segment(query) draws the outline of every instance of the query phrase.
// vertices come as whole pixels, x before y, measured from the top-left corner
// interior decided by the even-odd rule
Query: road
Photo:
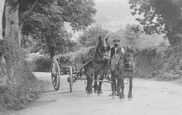
[[[106,83],[103,84],[103,93],[100,97],[95,94],[90,95],[92,96],[87,97],[85,90],[85,85],[84,81],[78,81],[74,84],[72,93],[69,92],[69,85],[66,80],[66,76],[61,77],[61,86],[59,91],[54,91],[52,86],[51,81],[50,73],[35,73],[38,79],[42,80],[47,81],[45,88],[45,90],[41,96],[36,101],[29,104],[25,109],[17,111],[9,111],[2,113],[1,111],[0,115],[182,115],[182,87],[179,83],[169,82],[155,81],[139,79],[134,79],[133,84],[134,84],[133,93],[133,99],[129,101],[127,98],[122,100],[118,99],[119,98],[113,99],[108,95],[111,93],[110,88],[110,84]],[[126,83],[125,88],[125,96],[126,98],[128,90],[128,86]]]

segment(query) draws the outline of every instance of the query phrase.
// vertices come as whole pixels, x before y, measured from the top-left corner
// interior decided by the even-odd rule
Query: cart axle
[[[96,80],[96,82],[101,82],[112,83],[112,81],[108,81],[100,80]]]

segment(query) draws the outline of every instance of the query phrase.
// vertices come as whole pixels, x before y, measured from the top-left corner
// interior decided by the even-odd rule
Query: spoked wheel
[[[71,65],[70,67],[70,92],[72,92],[73,82],[73,69]]]
[[[56,91],[59,90],[60,84],[60,68],[57,60],[55,59],[53,59],[52,63],[52,67],[51,72],[52,82],[53,86]]]

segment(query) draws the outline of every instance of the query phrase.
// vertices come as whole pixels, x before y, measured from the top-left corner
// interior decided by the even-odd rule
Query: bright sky
[[[95,17],[97,18],[102,17],[106,17],[110,19],[112,24],[113,24],[115,20],[115,24],[116,23],[120,25],[123,25],[124,26],[129,23],[129,24],[134,23],[136,23],[135,18],[133,15],[131,15],[130,4],[129,5],[128,0],[95,0],[97,12]]]
[[[120,2],[125,2],[129,0],[95,0],[95,2],[114,2],[112,1],[116,2],[120,1],[118,2],[122,1]]]
[[[113,31],[116,31],[121,28],[125,28],[126,23],[127,24],[129,24],[138,23],[135,21],[135,17],[131,15],[130,4],[129,6],[128,0],[95,0],[97,12],[95,16],[96,22],[98,21],[96,20],[101,18],[102,17],[107,18],[111,21],[110,22],[104,25],[103,24],[103,28]],[[79,33],[77,33],[73,36],[75,37],[78,37]],[[102,23],[102,20],[101,21]]]

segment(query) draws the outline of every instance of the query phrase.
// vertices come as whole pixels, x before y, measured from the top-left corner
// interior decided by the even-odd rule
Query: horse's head
[[[99,38],[97,48],[97,52],[101,54],[99,55],[102,56],[102,60],[109,60],[110,58],[109,52],[110,48],[110,46],[108,42],[108,39],[110,38],[107,37],[103,39],[102,40],[100,36]]]
[[[135,66],[134,59],[135,50],[131,47],[126,46],[125,48],[124,46],[124,66],[127,68],[133,68],[134,70],[134,64]]]

